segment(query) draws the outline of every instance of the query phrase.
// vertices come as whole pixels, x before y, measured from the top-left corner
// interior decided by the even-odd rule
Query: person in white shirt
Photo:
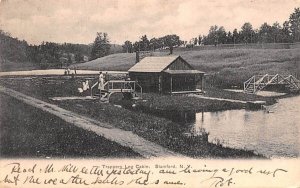
[[[83,81],[83,90],[86,94],[87,92],[88,91],[90,87],[89,86],[89,82],[87,79],[84,83]]]
[[[85,91],[89,89],[89,81],[87,79],[84,83],[83,81],[83,90]]]
[[[102,96],[101,95],[101,90],[105,89],[103,88],[104,84],[104,77],[102,73],[103,72],[100,72],[99,77],[99,83],[98,88],[100,91],[100,100]]]

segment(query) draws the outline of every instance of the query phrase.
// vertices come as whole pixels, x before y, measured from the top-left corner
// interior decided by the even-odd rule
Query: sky
[[[31,44],[39,44],[43,41],[55,42],[60,43],[66,42],[73,43],[90,44],[94,41],[97,32],[107,32],[110,39],[111,43],[122,44],[127,40],[133,41],[137,41],[141,36],[146,34],[149,39],[153,37],[160,37],[169,34],[176,34],[180,36],[182,40],[189,41],[192,37],[196,37],[200,34],[207,34],[211,25],[225,26],[226,31],[232,31],[235,27],[239,30],[245,22],[250,22],[254,28],[258,28],[265,22],[272,24],[277,21],[281,24],[287,20],[296,7],[300,7],[300,0],[189,0],[0,0],[0,29],[10,33],[14,37],[24,40]]]

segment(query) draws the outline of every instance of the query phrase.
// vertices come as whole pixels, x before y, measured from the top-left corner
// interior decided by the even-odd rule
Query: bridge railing
[[[244,83],[244,91],[248,90],[247,89],[247,87],[248,89],[251,83],[255,84],[255,75],[253,76],[246,81]]]
[[[103,86],[103,91],[104,91],[110,94],[112,93],[121,92],[121,93],[126,92],[131,92],[129,93],[135,92],[139,92],[141,97],[142,97],[142,88],[136,81],[118,80],[111,80],[106,82],[105,82]],[[100,82],[96,82],[91,88],[91,96],[93,96],[93,89],[100,84],[98,83]]]
[[[266,74],[264,75],[255,75],[250,78],[246,81],[244,83],[244,92],[247,92],[254,93],[265,88],[265,87],[269,85],[280,84],[285,84],[289,86],[291,88],[293,88],[297,90],[300,90],[300,81],[292,75],[287,75],[289,76],[277,74],[273,75]]]

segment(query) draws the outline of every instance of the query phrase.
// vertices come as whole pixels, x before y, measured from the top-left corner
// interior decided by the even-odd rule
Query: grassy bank
[[[137,103],[137,107],[153,109],[156,109],[166,111],[175,111],[173,110],[182,111],[193,111],[197,112],[204,111],[217,111],[233,109],[240,109],[244,107],[245,106],[241,103],[235,103],[224,101],[220,101],[204,99],[199,98],[195,97],[185,96],[177,96],[161,95],[153,93],[147,93],[142,96],[145,101],[138,101]]]
[[[249,94],[241,92],[235,92],[221,89],[215,88],[207,88],[205,91],[204,97],[205,96],[212,97],[229,99],[245,101],[266,101],[268,106],[269,105],[276,103],[276,99],[279,97],[266,97],[253,94]],[[283,95],[282,97],[284,97]]]
[[[19,158],[30,157],[30,158],[35,157],[41,158],[50,157],[56,157],[60,158],[69,157],[103,157],[118,158],[139,157],[139,155],[127,148],[121,146],[115,143],[98,136],[92,132],[86,131],[69,124],[54,116],[35,108],[22,103],[15,99],[4,95],[0,95],[0,101],[1,105],[0,114],[0,133],[1,137],[0,153],[1,157],[15,157]]]

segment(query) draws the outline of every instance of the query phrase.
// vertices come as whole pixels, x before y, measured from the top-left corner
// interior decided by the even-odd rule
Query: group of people
[[[82,82],[82,88],[78,88],[79,93],[83,94],[83,95],[87,94],[87,93],[89,90],[90,89],[89,82],[87,79],[85,82]],[[100,70],[98,78],[98,88],[100,91],[100,99],[101,97],[101,90],[104,90],[104,76],[102,72]],[[108,77],[108,75],[105,76]],[[107,77],[106,80],[108,79]]]
[[[78,88],[78,92],[82,94],[83,95],[87,94],[88,90],[90,89],[89,82],[87,79],[85,82],[82,82],[82,88]]]
[[[75,74],[76,76],[77,72],[76,68],[75,66],[73,71],[72,72],[70,68],[66,68],[64,71],[64,75],[74,75]]]

